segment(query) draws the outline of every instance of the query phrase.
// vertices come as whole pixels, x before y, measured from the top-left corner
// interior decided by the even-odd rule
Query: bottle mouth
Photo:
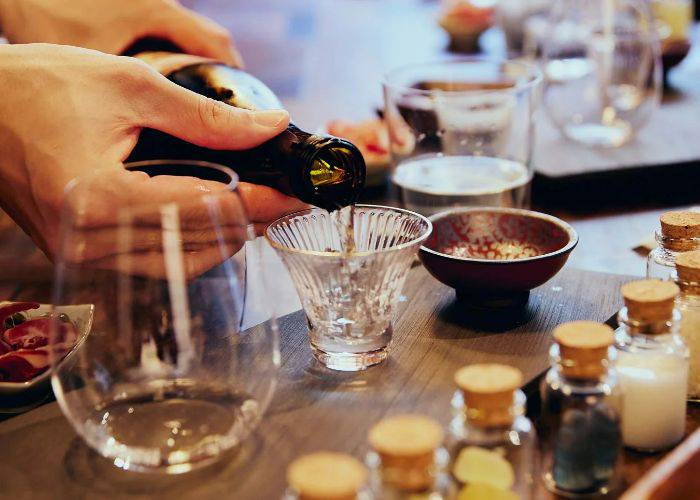
[[[335,137],[320,137],[314,147],[308,149],[309,155],[305,161],[309,169],[308,184],[307,189],[311,195],[311,199],[318,200],[317,205],[328,210],[338,209],[358,201],[358,197],[365,185],[365,163],[361,153],[352,143]]]

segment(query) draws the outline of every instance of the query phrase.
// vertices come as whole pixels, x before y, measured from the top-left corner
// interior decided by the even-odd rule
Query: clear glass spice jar
[[[687,384],[689,367],[688,350],[679,334],[680,312],[674,305],[680,289],[672,281],[642,280],[626,284],[621,288],[625,304],[618,314],[619,327],[616,332],[617,370],[624,395],[622,409],[622,433],[625,446],[644,452],[653,452],[666,449],[678,443],[685,433]]]
[[[440,424],[430,418],[419,415],[398,415],[381,420],[370,430],[368,438],[372,450],[367,454],[366,463],[371,472],[371,481],[374,498],[384,500],[424,499],[431,500],[448,500],[455,497],[455,489],[446,469],[449,459],[447,452],[442,446],[444,434]]]
[[[373,500],[373,496],[370,488],[368,471],[360,461],[349,455],[333,452],[318,452],[299,457],[292,462],[287,469],[287,477],[288,489],[283,496],[284,500]]]
[[[560,325],[554,332],[555,342],[550,351],[552,367],[546,374],[541,387],[542,410],[541,421],[541,436],[543,444],[543,476],[545,484],[550,491],[566,497],[583,497],[591,495],[604,495],[614,489],[618,459],[622,448],[620,414],[621,396],[612,360],[614,337],[613,329],[606,325],[589,321],[577,321]]]
[[[652,279],[671,280],[675,270],[675,264],[676,258],[679,253],[700,249],[700,212],[684,211],[673,211],[662,214],[660,218],[660,228],[655,234],[657,245],[648,255],[646,277]]]
[[[679,287],[681,292],[677,300],[677,307],[681,315],[680,334],[689,350],[688,401],[700,402],[700,251],[693,251],[679,254],[676,260],[676,283]]]
[[[509,366],[496,364],[477,364],[464,367],[456,372],[455,381],[458,388],[452,403],[456,411],[448,429],[447,447],[450,454],[450,471],[459,489],[459,500],[488,498],[525,500],[535,498],[534,490],[537,467],[537,443],[536,432],[532,423],[524,414],[526,401],[525,395],[519,388],[522,383],[521,371]]]

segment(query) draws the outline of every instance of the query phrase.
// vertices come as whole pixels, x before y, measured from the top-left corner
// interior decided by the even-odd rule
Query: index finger
[[[245,206],[250,222],[257,224],[271,222],[285,215],[309,208],[309,205],[296,198],[288,196],[273,188],[266,186],[241,182],[238,186],[238,190]]]

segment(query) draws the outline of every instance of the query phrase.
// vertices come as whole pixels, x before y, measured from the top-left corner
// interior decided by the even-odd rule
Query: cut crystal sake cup
[[[381,206],[358,205],[331,213],[315,208],[286,216],[272,223],[266,230],[266,237],[281,257],[289,271],[308,319],[311,348],[314,355],[322,364],[331,369],[345,371],[358,371],[381,362],[388,357],[387,349],[392,337],[392,324],[405,280],[419,246],[430,235],[432,228],[431,222],[423,216],[406,210]],[[355,249],[347,247],[347,227],[352,227]]]

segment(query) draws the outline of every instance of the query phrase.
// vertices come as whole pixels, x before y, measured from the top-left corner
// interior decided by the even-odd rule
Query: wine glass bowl
[[[647,10],[638,0],[625,0],[618,2],[588,2],[584,0],[568,0],[557,3],[553,8],[548,22],[549,34],[543,41],[542,52],[545,81],[544,106],[552,122],[566,138],[590,147],[618,147],[628,143],[646,123],[659,104],[662,90],[662,77],[659,40]]]
[[[425,218],[412,212],[395,208],[367,205],[355,205],[351,217],[355,250],[349,249],[345,240],[348,222],[339,211],[330,213],[320,209],[305,210],[279,219],[266,228],[266,237],[287,266],[300,298],[308,320],[310,341],[313,355],[328,368],[344,371],[362,370],[386,359],[388,345],[392,337],[392,324],[403,285],[418,247],[430,234],[432,224]]]
[[[496,208],[466,208],[442,212],[431,217],[434,231],[421,247],[419,256],[427,270],[438,280],[456,290],[459,298],[473,304],[492,307],[517,305],[527,301],[530,290],[543,284],[554,276],[562,268],[578,241],[578,236],[571,226],[557,218],[546,214],[520,209]]]
[[[251,287],[264,291],[264,273],[258,258],[246,261],[245,254],[260,248],[252,244],[244,208],[236,190],[237,176],[227,168],[199,163],[155,162],[130,167],[139,178],[142,171],[165,188],[192,186],[181,194],[165,193],[169,201],[142,199],[111,207],[112,217],[95,218],[95,197],[105,196],[103,180],[97,175],[79,179],[68,193],[63,218],[53,300],[56,309],[72,304],[92,304],[95,311],[91,330],[70,357],[53,360],[52,383],[56,397],[69,422],[88,445],[122,469],[179,474],[208,464],[239,445],[256,428],[275,390],[279,357],[276,320],[265,304],[249,301]],[[174,171],[189,173],[175,182]]]

